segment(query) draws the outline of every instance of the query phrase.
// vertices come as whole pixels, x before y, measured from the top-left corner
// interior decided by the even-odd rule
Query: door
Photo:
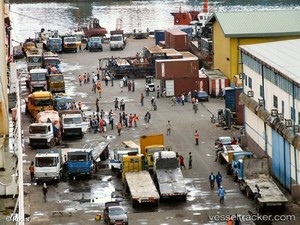
[[[291,177],[290,168],[291,167],[290,160],[290,144],[281,136],[274,130],[272,130],[272,170],[273,174],[286,189],[290,190],[290,181]]]
[[[166,95],[167,97],[174,96],[175,92],[174,91],[174,80],[165,80]]]

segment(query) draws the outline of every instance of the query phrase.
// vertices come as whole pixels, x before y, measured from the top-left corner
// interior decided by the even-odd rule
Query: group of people
[[[222,182],[223,178],[220,172],[218,172],[215,176],[212,171],[208,178],[209,180],[211,189],[214,189],[215,182],[217,183],[218,191],[219,200],[220,204],[224,204],[224,199],[226,192],[222,185]]]
[[[121,92],[123,92],[123,88],[126,87],[127,87],[128,91],[136,92],[135,91],[135,81],[133,80],[129,81],[131,80],[127,80],[129,79],[127,78],[124,79],[125,75],[123,78],[123,79],[120,80],[119,85],[119,86],[121,90]]]

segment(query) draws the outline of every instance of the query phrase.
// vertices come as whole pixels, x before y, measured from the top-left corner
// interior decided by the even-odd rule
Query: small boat
[[[106,35],[107,33],[107,32],[106,28],[100,26],[99,20],[95,18],[92,18],[89,23],[88,27],[84,27],[83,30],[84,34],[86,38],[89,38],[93,36],[102,36],[102,37]]]

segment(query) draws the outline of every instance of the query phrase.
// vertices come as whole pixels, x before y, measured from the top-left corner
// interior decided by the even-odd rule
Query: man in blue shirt
[[[224,188],[221,186],[220,187],[218,191],[218,195],[220,199],[220,204],[224,204],[224,197],[226,193]]]

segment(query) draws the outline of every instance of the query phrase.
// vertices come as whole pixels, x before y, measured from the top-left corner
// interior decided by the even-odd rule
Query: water
[[[176,0],[132,1],[126,0],[122,1],[112,0],[114,1],[105,0],[91,1],[87,0],[71,1],[37,1],[11,0],[11,16],[13,24],[13,36],[15,41],[22,42],[28,37],[32,37],[42,28],[54,30],[59,30],[60,33],[66,33],[78,26],[86,25],[89,18],[94,17],[100,19],[101,26],[106,27],[108,31],[116,29],[117,19],[122,18],[122,29],[126,32],[132,32],[134,29],[145,32],[147,28],[151,31],[161,29],[174,28],[173,22],[173,18],[169,12],[178,12],[180,7],[185,11],[194,9],[199,10],[201,9],[202,0]],[[292,9],[296,8],[300,9],[300,0],[225,0],[219,10],[229,11],[227,10],[251,10],[278,9],[282,8],[287,9]]]

